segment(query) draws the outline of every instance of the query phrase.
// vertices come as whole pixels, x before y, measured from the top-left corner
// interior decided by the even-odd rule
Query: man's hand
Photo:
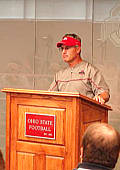
[[[102,104],[106,103],[109,99],[110,97],[110,96],[108,91],[105,91],[100,94],[95,96],[93,99],[101,103]]]
[[[93,99],[101,103],[102,104],[106,103],[105,102],[105,101],[100,95],[96,95]]]

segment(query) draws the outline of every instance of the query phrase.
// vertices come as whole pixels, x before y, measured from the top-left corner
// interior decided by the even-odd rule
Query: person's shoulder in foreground
[[[116,130],[110,125],[106,123],[92,123],[87,129],[84,134],[82,141],[81,156],[82,154],[82,163],[79,163],[77,169],[73,169],[76,170],[112,170],[115,166],[117,162],[120,152],[120,135],[118,131]]]
[[[65,34],[60,42],[57,43],[57,47],[61,52],[62,60],[68,64],[68,68],[67,69],[63,71],[63,70],[56,74],[52,83],[49,89],[50,91],[54,91],[73,92],[79,92],[79,93],[92,98],[97,101],[103,104],[108,101],[110,97],[109,88],[102,75],[100,71],[95,67],[91,64],[82,60],[81,53],[81,39],[78,35],[74,34]]]

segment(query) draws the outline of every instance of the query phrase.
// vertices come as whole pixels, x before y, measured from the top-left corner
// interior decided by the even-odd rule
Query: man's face
[[[63,45],[62,47],[61,45],[62,57],[63,61],[68,63],[72,63],[74,61],[79,57],[80,47],[71,46],[67,46]]]

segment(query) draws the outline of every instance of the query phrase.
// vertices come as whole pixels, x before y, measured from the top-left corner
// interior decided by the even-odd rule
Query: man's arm
[[[54,79],[49,88],[48,91],[60,91],[58,89],[58,85],[56,80],[56,76],[55,74]]]

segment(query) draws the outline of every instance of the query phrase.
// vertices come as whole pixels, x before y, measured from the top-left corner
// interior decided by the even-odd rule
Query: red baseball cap
[[[75,45],[81,46],[81,42],[78,40],[72,37],[65,37],[61,40],[63,41],[58,42],[57,45],[58,48],[62,46],[62,45],[69,46],[77,46]]]

